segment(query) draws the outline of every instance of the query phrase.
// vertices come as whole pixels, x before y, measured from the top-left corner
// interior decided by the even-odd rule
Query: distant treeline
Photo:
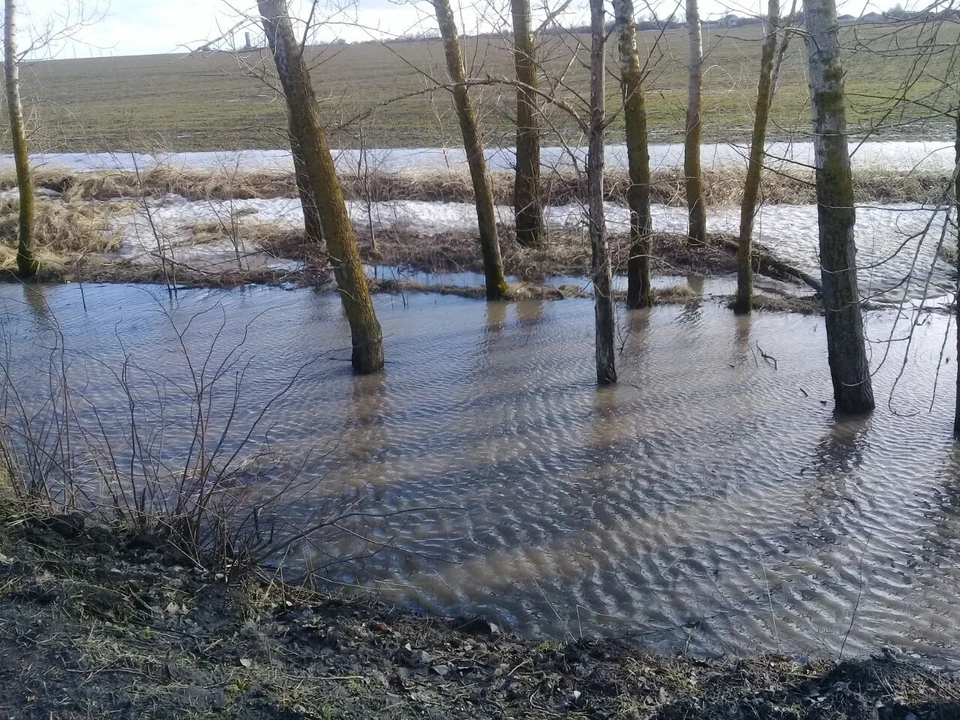
[[[937,13],[930,12],[910,13],[898,5],[889,11],[864,13],[861,17],[848,14],[839,15],[838,19],[841,24],[877,24],[907,21],[960,21],[960,9],[950,9]],[[732,28],[759,25],[764,21],[758,16],[740,16],[730,13],[718,19],[702,20],[700,25],[704,28]],[[637,18],[636,25],[638,31],[645,31],[687,28],[686,20],[669,18],[661,19],[649,16],[645,18]],[[435,30],[429,30],[424,32],[407,34],[393,39],[373,39],[359,42],[361,44],[400,43],[428,39],[439,39],[439,33]],[[553,26],[542,30],[542,35],[555,36],[572,33],[577,34],[587,34],[591,31],[589,25],[577,25],[573,26]],[[471,37],[482,39],[494,39],[503,37],[503,32],[470,33]],[[794,23],[802,24],[804,12],[800,11],[794,15]],[[608,30],[615,28],[612,21],[607,24]]]

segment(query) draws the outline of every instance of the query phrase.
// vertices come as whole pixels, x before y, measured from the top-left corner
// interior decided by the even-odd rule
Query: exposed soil
[[[0,527],[0,700],[0,717],[43,720],[85,718],[364,718],[589,718],[857,720],[950,720],[960,717],[960,679],[954,674],[927,668],[893,650],[853,661],[801,660],[779,655],[708,660],[650,655],[628,641],[584,639],[568,643],[522,640],[480,618],[424,618],[362,598],[339,598],[282,584],[275,579],[251,577],[229,583],[209,570],[183,565],[184,557],[153,536],[139,536],[87,524],[77,515],[5,522]]]

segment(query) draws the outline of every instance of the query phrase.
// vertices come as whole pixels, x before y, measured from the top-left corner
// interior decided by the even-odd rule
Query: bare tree
[[[381,326],[377,319],[357,248],[354,232],[324,130],[319,120],[316,99],[301,47],[296,41],[285,0],[258,0],[258,7],[288,106],[290,130],[296,141],[310,189],[310,196],[315,203],[342,302],[352,333],[352,363],[355,373],[366,374],[381,370],[384,362]]]
[[[516,236],[518,244],[529,247],[538,245],[543,241],[544,225],[541,195],[540,158],[540,126],[536,92],[538,81],[534,37],[531,25],[531,15],[530,0],[511,0],[514,35],[514,58],[517,81],[517,112],[516,167],[514,193]]]
[[[496,217],[491,184],[487,171],[479,129],[470,98],[459,38],[450,0],[432,0],[445,52],[448,73],[453,86],[452,93],[457,113],[474,190],[485,278],[486,296],[487,300],[497,300],[505,297],[507,290],[497,232]]]
[[[612,279],[604,212],[604,132],[606,127],[605,108],[606,40],[604,0],[590,0],[591,23],[589,136],[587,166],[587,190],[589,231],[592,253],[592,274],[595,301],[596,367],[598,385],[616,384],[617,376],[615,364],[615,317],[612,293]]]
[[[615,21],[619,29],[619,50],[621,66],[621,79],[630,183],[628,191],[628,202],[631,214],[631,238],[627,269],[628,281],[627,304],[631,309],[652,306],[652,292],[650,276],[651,239],[650,174],[647,122],[640,61],[637,48],[634,0],[614,0]]]
[[[819,245],[828,353],[836,407],[839,412],[858,413],[870,411],[875,407],[865,343],[858,287],[854,230],[856,217],[846,127],[843,74],[838,39],[838,24],[835,0],[803,0],[814,140],[819,230]]]
[[[779,15],[779,0],[768,0],[768,14],[764,21],[764,38],[761,55],[761,62],[751,146],[741,208],[738,255],[738,285],[734,308],[735,314],[749,314],[752,310],[753,294],[752,243],[753,225],[760,188],[762,166],[770,106],[772,101],[773,88],[772,81],[777,44]]]
[[[684,168],[686,195],[688,210],[688,237],[691,242],[703,244],[706,242],[706,213],[703,196],[703,184],[701,163],[702,111],[701,105],[702,95],[702,69],[703,57],[701,27],[697,0],[686,0],[686,19],[688,27],[688,99],[685,133]]]
[[[35,240],[33,234],[35,215],[35,200],[28,154],[26,134],[20,93],[19,66],[20,59],[17,54],[16,31],[17,0],[5,0],[4,55],[6,94],[19,197],[18,251],[16,259],[19,272],[24,277],[33,277],[40,267],[35,254]]]
[[[958,108],[956,118],[955,155],[955,168],[953,177],[955,209],[956,213],[958,230],[957,235],[958,250],[957,255],[957,265],[960,269],[960,179],[956,168],[960,168],[960,108]],[[960,440],[960,275],[958,275],[958,288],[955,297],[955,317],[957,324],[957,375],[955,412],[953,432],[955,439]]]

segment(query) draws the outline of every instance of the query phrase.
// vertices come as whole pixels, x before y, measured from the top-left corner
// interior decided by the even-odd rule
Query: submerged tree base
[[[0,525],[0,649],[6,660],[0,668],[0,716],[68,720],[91,717],[188,718],[227,717],[266,719],[442,717],[448,719],[579,717],[723,720],[736,717],[823,720],[842,718],[918,718],[937,720],[960,717],[960,683],[957,676],[920,667],[893,650],[868,659],[802,662],[780,654],[728,661],[649,655],[631,641],[585,639],[567,642],[517,638],[484,618],[425,618],[384,606],[367,597],[345,599],[253,577],[228,585],[210,570],[182,567],[185,561],[160,538],[128,535],[58,517]]]

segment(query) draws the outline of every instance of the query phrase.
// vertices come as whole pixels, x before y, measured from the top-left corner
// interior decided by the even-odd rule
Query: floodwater
[[[292,159],[288,150],[245,150],[237,151],[193,152],[154,154],[111,152],[87,153],[46,153],[33,156],[35,167],[73,171],[115,170],[130,171],[143,170],[160,165],[180,170],[242,172],[293,172]],[[949,171],[956,165],[953,141],[858,141],[850,140],[851,160],[854,168],[877,168],[906,171],[916,170]],[[355,149],[334,150],[341,171],[356,171],[359,162],[364,162],[370,170],[385,172],[433,172],[465,169],[466,158],[462,148],[395,148],[369,150],[365,156]],[[813,148],[810,142],[772,142],[767,145],[766,166],[786,170],[800,165],[813,166]],[[705,169],[714,169],[746,166],[748,146],[736,143],[717,143],[702,145],[702,163]],[[552,169],[583,169],[586,156],[586,148],[543,147],[542,166]],[[650,146],[651,169],[681,168],[683,164],[683,145],[678,143],[655,143]],[[515,164],[514,148],[492,148],[485,151],[489,169],[496,171],[511,170]],[[626,146],[614,144],[606,148],[607,166],[613,169],[626,169]],[[12,155],[0,155],[0,170],[13,169]]]
[[[618,314],[620,384],[602,390],[594,386],[592,308],[590,301],[493,303],[427,294],[375,297],[389,359],[385,373],[357,379],[349,371],[349,334],[335,294],[265,288],[185,291],[171,299],[162,289],[119,285],[28,287],[0,286],[1,357],[24,396],[40,402],[51,387],[43,370],[64,346],[68,378],[88,417],[94,405],[108,432],[121,432],[131,404],[115,376],[125,358],[143,436],[172,464],[184,453],[192,414],[184,395],[192,385],[180,347],[196,360],[215,346],[206,365],[217,435],[242,376],[238,434],[302,367],[296,380],[266,413],[270,463],[240,476],[250,494],[281,488],[295,473],[300,483],[280,496],[287,516],[300,525],[317,522],[348,501],[366,514],[344,523],[351,534],[332,530],[287,557],[291,574],[309,565],[337,582],[377,589],[388,600],[434,613],[481,614],[522,634],[566,638],[587,634],[630,635],[654,650],[747,653],[763,648],[802,653],[863,653],[889,643],[947,662],[960,663],[960,457],[950,439],[956,360],[954,332],[944,316],[875,311],[866,315],[879,409],[867,419],[837,419],[832,414],[822,318],[770,313],[742,319],[710,301]],[[221,361],[242,341],[232,366]]]
[[[947,221],[946,210],[912,204],[864,205],[857,208],[856,235],[861,295],[880,303],[943,303],[952,299],[957,284],[954,260],[947,261],[937,252],[941,245],[951,251],[957,247],[955,225]],[[116,218],[114,227],[125,236],[120,256],[157,263],[158,237],[168,256],[187,264],[213,270],[260,263],[276,264],[275,260],[257,254],[255,246],[241,237],[235,242],[228,238],[213,244],[196,245],[189,228],[193,223],[214,222],[236,227],[258,223],[282,227],[302,227],[302,212],[298,199],[268,199],[187,201],[177,195],[153,199],[149,218],[144,211]],[[815,205],[766,205],[760,209],[755,224],[755,237],[781,259],[819,277],[817,209]],[[445,232],[476,232],[476,210],[473,204],[412,201],[371,202],[371,214],[379,230],[401,229],[412,234],[433,235]],[[549,228],[573,230],[585,228],[584,208],[580,205],[545,207],[545,219]],[[652,209],[653,228],[658,231],[687,232],[686,209],[656,204]],[[740,208],[730,206],[709,207],[708,230],[735,234],[739,232]],[[609,230],[625,234],[629,231],[629,212],[626,206],[607,202],[605,210]],[[366,203],[351,200],[347,206],[355,223],[365,225],[368,219]],[[498,218],[502,225],[513,225],[513,208],[498,206]]]

